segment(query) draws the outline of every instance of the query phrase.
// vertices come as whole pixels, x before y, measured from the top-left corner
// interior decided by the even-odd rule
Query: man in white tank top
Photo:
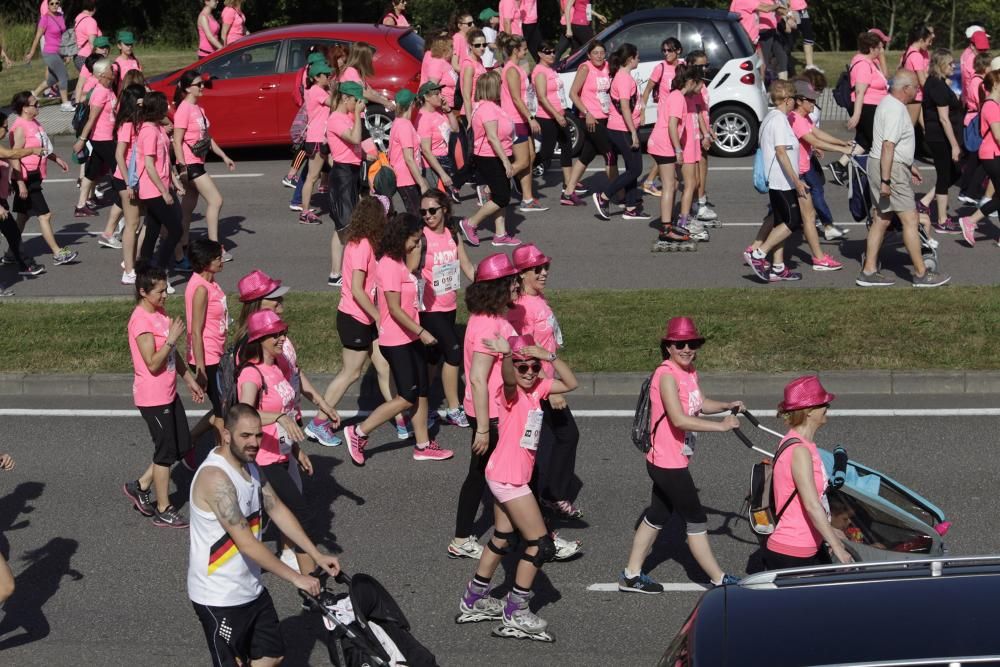
[[[214,667],[252,664],[259,667],[280,665],[284,651],[276,612],[269,594],[261,581],[261,570],[265,569],[313,595],[319,595],[320,583],[316,578],[297,572],[283,563],[261,542],[262,516],[264,511],[287,538],[298,546],[329,574],[336,575],[340,568],[337,558],[319,552],[294,516],[261,478],[259,469],[254,462],[263,435],[260,418],[255,408],[238,403],[226,414],[222,445],[214,449],[199,468],[191,485],[191,506],[188,593],[205,632]]]

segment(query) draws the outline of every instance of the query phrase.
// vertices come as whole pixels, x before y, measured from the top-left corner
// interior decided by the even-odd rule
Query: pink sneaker
[[[414,461],[441,461],[451,459],[454,454],[452,450],[444,449],[439,446],[433,439],[424,448],[414,447],[413,454]]]
[[[744,252],[744,264],[749,266],[749,262],[746,258],[752,254],[753,249],[752,244],[751,246],[747,246]]]
[[[348,446],[348,452],[353,463],[357,466],[364,466],[365,462],[365,455],[364,450],[368,442],[368,438],[361,436],[357,433],[357,426],[352,425],[345,428],[344,431]]]
[[[477,247],[480,245],[480,240],[476,232],[475,226],[471,224],[467,218],[463,218],[458,225],[467,242],[471,245]]]
[[[836,271],[843,268],[843,264],[834,259],[830,255],[826,254],[820,259],[813,258],[812,263],[812,269],[815,271]]]
[[[523,242],[507,234],[503,234],[494,236],[491,242],[492,245],[496,247],[505,246],[520,246]]]
[[[975,241],[974,233],[977,225],[971,221],[968,217],[961,217],[959,222],[964,240],[968,243],[970,247],[974,247]]]

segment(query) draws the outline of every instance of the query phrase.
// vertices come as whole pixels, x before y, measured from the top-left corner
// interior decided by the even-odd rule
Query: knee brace
[[[531,563],[531,564],[540,569],[544,563],[553,560],[556,554],[556,549],[555,544],[551,536],[547,534],[534,540],[525,540],[523,544],[527,547],[532,546],[537,546],[537,553],[533,556],[526,553],[522,554],[521,559]]]
[[[510,552],[511,547],[511,543],[517,540],[518,533],[515,531],[508,532],[494,531],[492,537],[487,543],[487,548],[501,557]],[[499,546],[493,541],[496,540],[506,543],[504,546]]]

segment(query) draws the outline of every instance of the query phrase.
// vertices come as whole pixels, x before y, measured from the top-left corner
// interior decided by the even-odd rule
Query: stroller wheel
[[[928,271],[937,272],[938,268],[938,262],[936,256],[932,254],[925,254],[922,256],[926,268]]]

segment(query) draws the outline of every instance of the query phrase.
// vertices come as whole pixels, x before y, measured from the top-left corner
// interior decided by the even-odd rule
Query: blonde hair
[[[778,416],[783,419],[787,425],[793,428],[800,426],[806,421],[808,414],[813,408],[804,408],[788,411],[782,411],[779,405],[778,412]]]
[[[769,92],[772,104],[778,105],[790,98],[794,97],[795,89],[793,82],[786,80],[775,80],[771,85]]]
[[[499,102],[500,98],[501,80],[499,72],[495,70],[482,75],[477,81],[474,100],[479,101],[488,101]]]
[[[351,45],[345,65],[345,69],[348,67],[354,67],[363,79],[373,76],[373,55],[375,51],[373,46],[365,42],[356,42]]]
[[[430,49],[432,57],[437,58],[444,58],[445,55],[452,46],[452,40],[450,36],[445,34],[439,34],[432,38]]]
[[[939,78],[946,79],[950,74],[949,64],[954,60],[952,54],[948,49],[941,48],[934,51],[931,60],[928,74]]]
[[[107,58],[102,58],[94,62],[91,71],[94,76],[100,76],[112,68],[112,61]]]

